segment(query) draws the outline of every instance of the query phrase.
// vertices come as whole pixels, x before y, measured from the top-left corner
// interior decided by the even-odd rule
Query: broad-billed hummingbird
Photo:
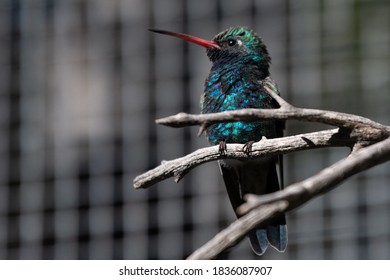
[[[271,85],[273,89],[277,91],[276,83],[270,78],[269,66],[271,60],[266,47],[261,38],[253,31],[245,27],[234,27],[225,30],[218,34],[211,40],[206,40],[185,34],[167,31],[151,29],[151,31],[180,38],[207,48],[207,55],[213,64],[205,85],[204,93],[201,98],[201,113],[210,113],[247,108],[271,109],[280,107],[277,103],[267,92],[264,87],[266,83]],[[219,165],[231,203],[235,211],[244,201],[243,196],[249,193],[258,195],[270,193],[277,191],[282,187],[279,183],[277,172],[277,165],[279,165],[279,174],[282,182],[282,170],[281,157],[266,157],[262,158],[242,160],[230,159],[219,160]],[[219,144],[219,149],[222,154],[226,151],[226,143],[240,143],[245,144],[242,152],[250,154],[253,142],[261,140],[263,137],[268,138],[282,137],[284,126],[283,122],[266,120],[251,122],[225,122],[211,125],[205,130],[210,143],[214,145]],[[287,229],[285,215],[273,219],[269,224],[255,229],[249,232],[249,239],[253,250],[257,255],[262,255],[270,244],[279,251],[283,252],[287,245]]]

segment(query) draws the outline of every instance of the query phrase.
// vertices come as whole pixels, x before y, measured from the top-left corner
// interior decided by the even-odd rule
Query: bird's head
[[[206,48],[209,59],[213,62],[229,63],[229,61],[242,61],[246,63],[251,63],[256,64],[268,71],[270,61],[270,57],[265,45],[260,37],[255,32],[248,28],[244,27],[232,27],[234,28],[229,28],[216,35],[211,41],[189,35],[175,32],[152,29],[149,29],[154,32],[172,36],[200,45]]]
[[[215,48],[207,48],[207,54],[211,61],[214,62],[220,59],[243,59],[247,61],[252,61],[256,63],[267,64],[267,66],[270,62],[270,58],[267,50],[265,45],[260,37],[253,31],[245,27],[232,27],[234,28],[229,28],[216,35],[213,39],[220,47],[219,49]]]

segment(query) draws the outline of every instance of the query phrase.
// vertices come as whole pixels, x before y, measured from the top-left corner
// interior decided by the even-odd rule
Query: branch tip
[[[199,128],[197,136],[200,137],[206,130],[208,126],[208,124],[206,123],[202,123]]]
[[[285,108],[283,109],[292,108],[295,106],[293,106],[282,98],[277,92],[277,91],[274,90],[269,83],[266,83],[266,84],[264,87],[269,94],[270,94],[273,99],[275,99],[280,106],[280,108]]]

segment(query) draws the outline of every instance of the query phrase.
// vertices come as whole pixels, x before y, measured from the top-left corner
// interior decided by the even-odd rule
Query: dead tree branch
[[[193,114],[181,113],[156,120],[156,123],[172,127],[183,127],[187,126],[200,125],[200,133],[204,131],[209,125],[220,122],[235,121],[253,121],[269,119],[276,120],[294,120],[314,122],[318,122],[342,128],[350,129],[354,136],[358,137],[358,141],[375,141],[382,140],[390,135],[390,129],[389,127],[360,116],[349,114],[331,111],[314,109],[300,108],[295,107],[285,101],[278,95],[274,91],[267,89],[269,94],[278,101],[280,108],[276,109],[244,109],[205,114]]]
[[[217,146],[200,149],[184,157],[164,162],[155,168],[135,178],[133,184],[135,188],[146,188],[160,181],[173,176],[177,182],[194,167],[207,162],[225,158],[246,159],[261,157],[268,155],[284,154],[296,151],[323,147],[338,146],[352,147],[352,153],[346,158],[324,169],[317,174],[301,182],[293,184],[281,191],[261,196],[248,195],[244,204],[239,207],[238,212],[244,215],[191,255],[189,259],[212,259],[227,248],[233,246],[243,238],[248,231],[266,222],[273,217],[294,209],[321,194],[329,191],[341,182],[355,174],[386,161],[390,160],[390,126],[383,125],[363,117],[339,112],[294,107],[279,96],[271,83],[266,83],[267,92],[279,103],[280,108],[274,109],[244,109],[211,114],[194,115],[183,113],[157,120],[156,123],[174,127],[180,127],[194,125],[200,125],[199,135],[205,131],[209,125],[220,122],[271,120],[295,120],[315,122],[336,126],[338,128],[274,139],[264,139],[252,145],[252,152],[248,155],[242,151],[243,144],[228,144],[226,153],[221,154]]]
[[[353,175],[379,164],[390,160],[390,138],[368,147],[363,148],[347,157],[324,169],[317,174],[301,182],[289,186],[279,192],[262,196],[250,195],[247,196],[247,202],[240,206],[238,210],[241,214],[247,213],[228,227],[219,233],[212,239],[188,257],[188,259],[211,259],[215,257],[224,250],[238,243],[251,229],[266,223],[269,219],[298,207],[319,195],[332,190],[335,186]]]
[[[193,168],[201,164],[208,162],[227,158],[244,159],[261,157],[267,155],[283,154],[292,152],[302,150],[333,146],[341,146],[352,147],[357,141],[342,129],[332,129],[322,131],[274,139],[264,139],[253,144],[252,151],[249,156],[242,151],[243,144],[227,144],[227,150],[225,154],[220,154],[218,146],[214,146],[200,149],[186,156],[176,159],[168,161],[163,161],[161,165],[135,178],[133,184],[135,188],[146,188],[158,182],[170,177],[174,177],[176,183]]]

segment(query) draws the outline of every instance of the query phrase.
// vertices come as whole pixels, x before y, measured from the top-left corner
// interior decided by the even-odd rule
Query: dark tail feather
[[[276,218],[266,227],[267,237],[268,241],[274,248],[280,252],[284,252],[287,246],[287,229],[285,215]],[[267,192],[271,192],[278,191],[279,187],[278,178],[276,170],[276,166],[274,167],[272,166],[268,174],[267,181],[267,186],[276,186],[270,189],[267,189]],[[281,158],[279,158],[279,164],[282,166]],[[284,172],[280,171],[281,178]],[[260,239],[259,242],[263,242]],[[282,187],[283,189],[283,184]]]
[[[262,166],[250,165],[249,164],[242,168],[241,173],[246,174],[240,180],[240,186],[244,189],[243,193],[252,193],[261,195],[262,194],[271,193],[279,190],[279,185],[278,176],[276,170],[276,164],[271,161]],[[266,226],[255,229],[249,233],[249,238],[253,251],[258,255],[263,255],[269,244],[277,250],[281,252],[284,252],[287,246],[287,229],[285,216],[283,215],[274,219]],[[256,178],[259,174],[259,170],[265,170],[267,178]],[[253,178],[256,179],[254,182]]]
[[[223,178],[228,195],[228,196],[235,212],[237,208],[237,207],[241,205],[243,201],[241,197],[239,180],[238,175],[234,168],[226,165],[221,162],[219,164],[220,168]]]
[[[260,166],[258,164],[246,164],[242,166],[230,166],[221,162],[220,163],[221,171],[230,200],[234,210],[244,202],[242,197],[245,193],[262,194],[274,192],[279,190],[279,185],[275,162],[267,163],[268,166]],[[269,244],[280,252],[284,252],[287,245],[287,228],[284,214],[283,216],[275,218],[269,225],[253,230],[248,234],[251,246],[254,252],[258,255],[263,255]],[[261,170],[265,170],[268,178],[257,178]]]
[[[267,229],[262,228],[251,231],[248,235],[252,250],[258,255],[263,255],[268,247]]]
[[[284,252],[287,246],[287,240],[288,242],[287,233],[287,229],[286,220],[284,215],[281,216],[274,220],[271,224],[266,227],[267,231],[267,238],[269,242],[274,248],[280,252]]]
[[[266,250],[268,246],[268,243],[278,251],[280,252],[284,252],[287,246],[287,229],[285,217],[283,216],[264,228],[259,228],[250,232],[249,237],[250,243],[253,250],[257,255],[263,255]]]

